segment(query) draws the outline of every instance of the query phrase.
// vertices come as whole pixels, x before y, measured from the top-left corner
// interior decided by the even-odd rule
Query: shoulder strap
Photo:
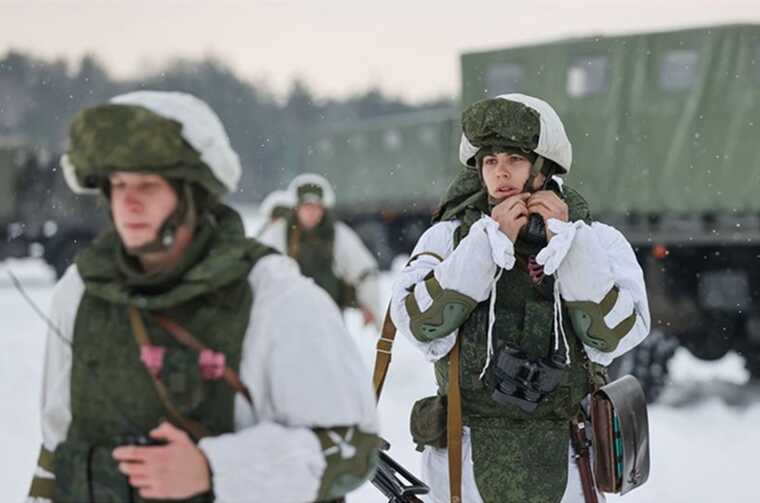
[[[387,374],[391,360],[393,343],[396,335],[397,329],[390,316],[390,305],[386,312],[380,336],[376,345],[376,356],[373,375],[373,386],[376,396],[376,400],[379,401]]]
[[[301,231],[299,226],[288,223],[289,227],[286,237],[287,242],[286,245],[286,251],[288,256],[297,260],[300,253],[300,239]]]
[[[462,423],[460,377],[460,359],[461,337],[457,335],[455,344],[449,355],[449,363],[447,401],[447,440],[449,471],[449,479],[451,503],[461,503],[462,499]]]
[[[177,341],[189,348],[194,350],[199,353],[209,348],[197,339],[184,327],[175,321],[163,315],[157,315],[155,318],[159,325],[173,335]],[[252,397],[248,389],[242,382],[238,375],[232,368],[225,366],[223,377],[226,383],[236,392],[241,394],[252,407],[253,404]]]
[[[159,399],[164,407],[176,424],[193,436],[196,441],[210,435],[208,431],[202,424],[187,417],[180,413],[171,401],[167,390],[164,384],[156,377],[149,373]],[[150,340],[146,328],[138,310],[135,306],[129,306],[129,316],[131,328],[139,347],[150,345]]]

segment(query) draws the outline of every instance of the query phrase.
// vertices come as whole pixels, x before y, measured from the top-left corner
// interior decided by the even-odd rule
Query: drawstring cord
[[[571,361],[570,358],[569,346],[566,333],[564,328],[563,319],[562,308],[559,285],[559,278],[557,273],[555,270],[554,293],[554,331],[555,341],[554,350],[559,351],[559,344],[560,334],[561,334],[565,350],[565,364],[569,365]]]
[[[493,352],[493,329],[495,321],[495,307],[497,296],[497,285],[503,273],[503,268],[498,268],[498,271],[492,283],[489,307],[488,332],[487,333],[487,356],[486,361],[479,378],[482,379],[490,363]]]

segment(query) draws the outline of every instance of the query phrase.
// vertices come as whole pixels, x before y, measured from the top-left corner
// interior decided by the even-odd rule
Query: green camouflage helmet
[[[67,181],[73,190],[80,193],[98,191],[112,172],[119,171],[152,173],[170,179],[186,181],[199,185],[212,194],[220,196],[235,189],[240,175],[239,159],[229,145],[229,141],[219,119],[204,102],[190,95],[179,93],[143,91],[114,98],[109,103],[82,110],[75,117],[70,128],[70,147],[61,161]]]
[[[560,118],[551,105],[541,99],[517,93],[512,93],[480,101],[466,108],[462,115],[462,139],[460,145],[460,160],[465,166],[474,167],[478,153],[483,153],[484,149],[509,151],[518,150],[526,153],[530,152],[552,161],[560,168],[562,173],[568,173],[572,163],[572,147]]]
[[[464,134],[471,144],[479,149],[494,148],[519,149],[526,152],[531,152],[537,147],[540,133],[540,122],[538,113],[522,103],[497,98],[484,100],[476,103],[465,109],[462,115],[462,126]],[[475,156],[467,160],[468,165],[475,166]]]

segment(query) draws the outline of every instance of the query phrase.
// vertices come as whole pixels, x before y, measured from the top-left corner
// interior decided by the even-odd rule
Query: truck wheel
[[[649,403],[655,402],[665,387],[668,375],[668,364],[678,346],[676,337],[670,336],[659,330],[653,330],[647,338],[639,345],[614,361],[608,368],[610,379],[614,380],[628,374],[635,376],[641,383]]]

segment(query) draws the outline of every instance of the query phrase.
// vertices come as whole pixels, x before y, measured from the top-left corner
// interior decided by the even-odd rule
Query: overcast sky
[[[154,68],[173,56],[200,57],[210,54],[230,64],[239,74],[250,80],[267,82],[275,92],[282,93],[295,75],[304,78],[319,95],[341,95],[377,84],[389,93],[413,100],[459,93],[459,53],[468,50],[501,47],[575,36],[627,33],[726,23],[760,23],[760,0],[587,0],[583,1],[507,0],[464,0],[457,2],[442,0],[250,0],[246,1],[144,0],[115,1],[111,0],[0,0],[0,54],[11,48],[28,51],[42,57],[76,60],[84,53],[95,53],[117,77],[134,76]]]

